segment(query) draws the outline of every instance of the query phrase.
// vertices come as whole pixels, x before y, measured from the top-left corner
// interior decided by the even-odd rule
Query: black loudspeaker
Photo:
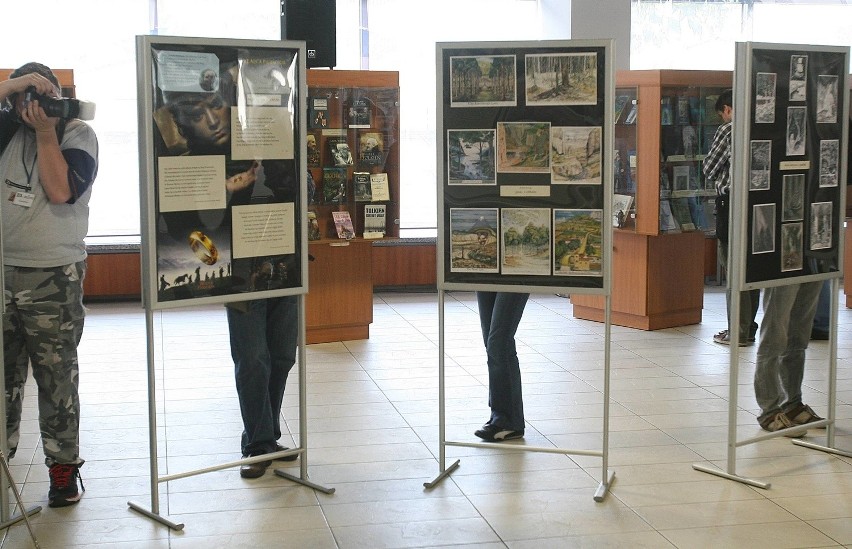
[[[286,40],[304,40],[306,44],[306,64],[307,68],[322,67],[333,68],[336,64],[336,0],[281,0],[281,39]]]

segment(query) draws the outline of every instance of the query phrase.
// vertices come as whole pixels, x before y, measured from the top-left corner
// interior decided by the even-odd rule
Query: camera
[[[24,101],[24,106],[28,105],[30,101],[37,100],[40,106],[48,117],[54,117],[66,119],[75,118],[83,120],[93,120],[95,113],[95,103],[80,100],[72,98],[52,98],[36,92],[34,87],[30,86],[25,92]]]

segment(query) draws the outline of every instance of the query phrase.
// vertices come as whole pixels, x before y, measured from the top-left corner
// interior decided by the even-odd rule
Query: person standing
[[[489,292],[478,291],[476,294],[482,333],[487,355],[487,363],[489,375],[489,405],[491,409],[490,419],[473,434],[486,441],[493,442],[522,438],[524,434],[525,424],[523,406],[521,375],[515,340],[516,333],[529,297],[529,293]]]
[[[55,507],[73,505],[83,497],[76,484],[83,461],[79,455],[80,404],[78,393],[79,371],[77,348],[82,336],[85,315],[82,300],[87,255],[84,240],[88,229],[89,199],[98,168],[98,143],[94,131],[82,120],[49,117],[36,99],[26,102],[25,97],[28,90],[44,96],[59,97],[60,91],[58,79],[48,67],[39,63],[29,63],[12,72],[8,81],[0,83],[0,101],[7,101],[7,107],[0,114],[0,181],[4,181],[7,199],[2,201],[2,214],[5,312],[3,316],[4,357],[7,413],[6,424],[10,458],[14,456],[20,439],[20,424],[25,385],[30,364],[38,387],[39,419],[45,462],[49,469],[48,506]]]
[[[772,432],[787,428],[822,420],[810,406],[802,403],[802,385],[805,361],[805,350],[807,349],[822,282],[818,281],[766,288],[763,295],[764,316],[761,324],[754,379],[755,396],[761,411],[757,421],[763,429]]]
[[[714,108],[724,122],[715,133],[712,145],[703,163],[703,173],[705,178],[713,182],[717,191],[716,204],[717,217],[716,228],[718,243],[717,250],[721,266],[727,271],[729,254],[729,230],[731,149],[732,120],[733,116],[732,99],[732,90],[726,90],[719,95]],[[755,320],[759,304],[760,290],[750,290],[740,292],[740,307],[738,323],[739,331],[739,346],[748,346],[754,342],[758,327]],[[726,293],[726,304],[728,328],[714,335],[713,342],[726,345],[730,345],[731,307],[731,291],[730,286]]]

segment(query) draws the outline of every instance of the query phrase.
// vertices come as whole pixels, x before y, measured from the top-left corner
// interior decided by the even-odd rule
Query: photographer
[[[97,170],[98,144],[93,130],[79,119],[49,116],[42,105],[56,105],[60,90],[57,78],[49,68],[39,63],[28,63],[13,72],[8,80],[0,83],[0,102],[5,106],[0,113],[0,176],[5,192],[2,202],[2,232],[4,249],[5,305],[3,324],[8,441],[10,458],[14,456],[19,442],[21,413],[29,362],[38,387],[39,419],[45,462],[50,471],[49,507],[61,507],[75,504],[83,496],[76,485],[80,467],[79,440],[80,405],[78,393],[79,373],[77,351],[84,324],[82,297],[86,254],[84,239],[88,229],[88,203]]]

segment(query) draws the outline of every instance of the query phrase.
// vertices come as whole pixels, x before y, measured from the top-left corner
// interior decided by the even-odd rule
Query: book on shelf
[[[339,238],[348,240],[355,237],[355,233],[351,217],[348,211],[332,211],[332,216],[336,231]]]
[[[343,167],[323,167],[323,174],[322,188],[323,192],[323,202],[327,204],[335,203],[339,204],[345,201],[346,197],[347,179],[347,169]]]
[[[385,161],[384,146],[384,138],[382,132],[364,132],[359,135],[358,144],[358,162],[360,166],[383,166]]]
[[[626,95],[618,95],[615,100],[613,120],[613,123],[618,123],[624,109],[631,101],[630,97]]]
[[[354,160],[351,149],[346,138],[342,136],[331,136],[326,139],[326,141],[331,157],[333,166],[349,166],[354,165]]]
[[[307,212],[308,224],[308,240],[311,241],[319,240],[322,238],[318,223],[316,212],[312,211]]]
[[[614,194],[612,204],[613,226],[619,228],[623,228],[630,218],[631,209],[634,198],[632,195],[618,194]]]
[[[691,213],[689,203],[689,198],[683,197],[685,198],[674,198],[670,199],[672,215],[683,231],[692,231],[696,229]]]
[[[313,133],[306,133],[307,163],[308,167],[321,167],[321,157],[318,144],[317,136]]]
[[[661,200],[659,213],[660,219],[660,230],[666,232],[679,232],[679,227],[676,220],[675,220],[669,200]]]
[[[678,95],[677,98],[677,124],[682,125],[686,125],[690,124],[690,113],[689,98],[684,95]]]
[[[354,172],[353,175],[354,198],[356,202],[368,202],[372,200],[370,174],[367,172]]]
[[[624,123],[628,125],[636,123],[638,103],[633,103],[631,109],[625,119]]]
[[[354,98],[349,103],[347,107],[347,124],[349,128],[370,128],[372,121],[372,110],[368,99],[364,98]]]
[[[661,125],[672,125],[674,122],[674,108],[672,104],[672,97],[666,96],[661,98]]]
[[[370,174],[371,194],[373,201],[389,201],[390,197],[388,179],[388,173],[377,173],[375,174]]]
[[[312,129],[320,129],[328,127],[329,123],[328,102],[328,98],[311,97],[309,100],[309,127]]]
[[[386,205],[382,204],[369,204],[364,206],[364,239],[383,238],[386,232]]]

